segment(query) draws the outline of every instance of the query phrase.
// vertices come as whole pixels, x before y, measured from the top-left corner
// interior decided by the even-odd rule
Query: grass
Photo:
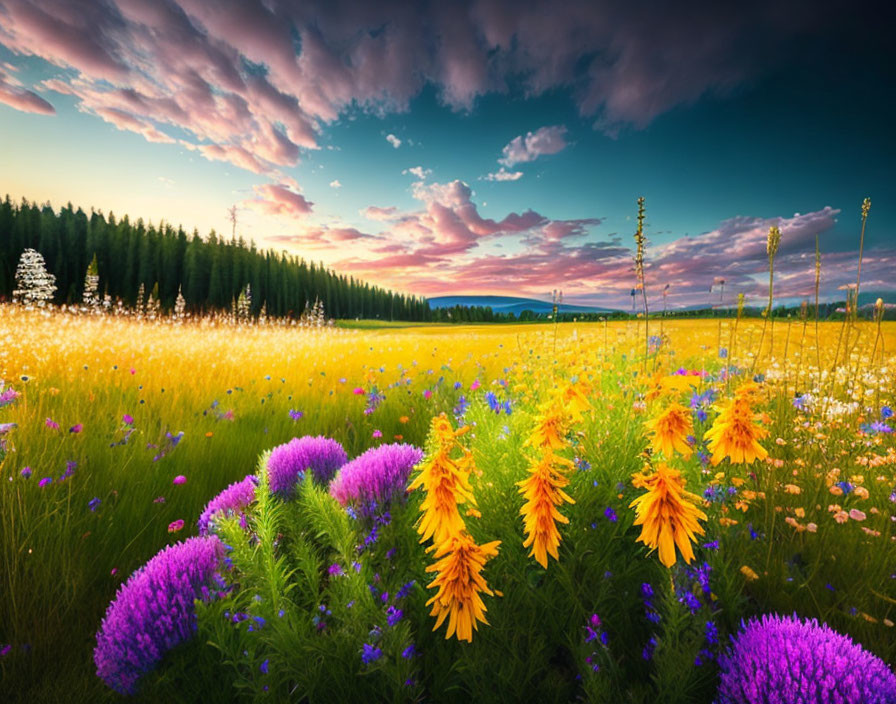
[[[643,332],[638,321],[554,325],[425,326],[353,320],[329,330],[216,326],[206,322],[172,325],[126,319],[80,318],[0,306],[0,378],[22,394],[16,403],[0,410],[0,421],[16,423],[0,473],[0,643],[13,647],[0,661],[0,695],[5,700],[98,702],[114,698],[94,673],[92,654],[96,630],[118,586],[162,547],[195,532],[195,522],[206,502],[228,484],[253,471],[260,453],[297,435],[324,434],[341,441],[352,458],[374,444],[400,439],[422,446],[432,416],[455,409],[461,394],[480,400],[489,389],[525,408],[536,402],[547,379],[579,372],[593,378],[595,409],[581,430],[579,454],[589,462],[602,489],[590,494],[591,478],[579,473],[570,489],[579,501],[569,513],[571,536],[612,506],[624,520],[607,528],[623,570],[636,536],[627,504],[635,493],[606,491],[642,467],[643,421],[660,406],[638,399],[655,385],[654,370],[690,369],[714,374],[727,362],[749,369],[762,323],[742,320],[733,339],[733,320],[662,321],[663,342],[643,375]],[[882,346],[872,323],[857,323],[845,361],[830,371],[839,324],[821,323],[817,351],[814,332],[796,321],[776,324],[773,352],[766,350],[755,366],[769,379],[763,408],[772,434],[765,443],[778,465],[750,472],[724,463],[718,476],[703,471],[696,457],[687,466],[689,485],[699,492],[712,482],[724,489],[749,480],[755,498],[713,507],[711,532],[720,539],[717,588],[729,628],[736,628],[736,615],[753,609],[810,612],[849,632],[893,662],[894,549],[886,495],[893,485],[893,436],[858,432],[882,406],[893,401],[896,323],[882,324]],[[513,477],[523,470],[517,448],[526,434],[524,413],[511,415],[509,440],[495,444],[505,422],[493,414],[481,414],[472,447],[498,488],[482,492],[483,533],[500,535],[506,551],[494,573],[523,584],[542,572],[518,569],[525,561]],[[560,562],[578,566],[566,575],[572,588],[591,560],[583,542],[572,537]],[[828,507],[836,502],[865,511],[868,521],[835,522]],[[836,480],[868,487],[869,499],[832,494]],[[814,390],[829,398],[803,414],[791,399]],[[494,607],[494,634],[514,628],[513,617]],[[487,650],[473,642],[480,659],[476,677],[488,678]],[[562,639],[563,614],[555,614],[550,638]],[[817,524],[817,532],[796,529],[784,519]],[[524,615],[536,629],[543,614],[529,610]],[[759,573],[755,582],[743,577],[743,564]],[[169,524],[180,519],[187,526],[169,534]],[[77,463],[70,477],[61,479],[68,462]],[[723,397],[729,383],[713,378]],[[368,414],[372,396],[385,398]],[[719,346],[731,352],[720,360]]]

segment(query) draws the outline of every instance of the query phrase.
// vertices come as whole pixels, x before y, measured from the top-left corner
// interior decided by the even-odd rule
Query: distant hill
[[[489,295],[460,295],[456,296],[444,296],[429,298],[428,302],[432,309],[453,307],[457,305],[489,307],[496,313],[513,313],[517,315],[526,310],[541,314],[552,312],[552,302],[533,299],[516,297]],[[561,304],[558,311],[565,313],[605,313],[614,311],[607,308]]]

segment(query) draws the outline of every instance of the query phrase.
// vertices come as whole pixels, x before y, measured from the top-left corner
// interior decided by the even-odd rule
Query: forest
[[[24,249],[31,248],[42,254],[48,271],[56,277],[55,305],[81,304],[83,298],[85,275],[95,257],[96,261],[99,297],[122,301],[128,309],[137,306],[141,284],[147,296],[155,296],[164,312],[171,312],[181,291],[190,315],[211,315],[231,312],[241,293],[249,286],[251,291],[251,314],[256,317],[263,311],[271,318],[298,317],[319,298],[328,317],[421,321],[432,320],[432,313],[425,298],[398,293],[336,273],[323,266],[289,254],[260,249],[238,236],[227,239],[212,231],[206,238],[167,223],[147,224],[140,218],[133,223],[127,215],[120,218],[91,209],[89,214],[68,204],[57,212],[50,204],[13,203],[8,195],[0,204],[0,302],[11,300],[17,263]]]

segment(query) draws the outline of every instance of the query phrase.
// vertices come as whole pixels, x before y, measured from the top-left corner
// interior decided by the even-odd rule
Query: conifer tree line
[[[55,277],[54,305],[83,303],[86,274],[91,263],[96,258],[96,291],[87,293],[103,299],[106,295],[130,308],[145,305],[148,301],[137,301],[141,290],[167,313],[173,311],[180,291],[188,313],[199,316],[232,311],[248,285],[250,289],[249,314],[255,318],[264,310],[267,317],[299,317],[319,300],[329,318],[371,318],[418,321],[432,320],[432,312],[426,299],[397,293],[339,274],[290,254],[258,249],[241,238],[224,239],[213,231],[205,238],[165,223],[156,226],[91,210],[89,214],[68,204],[57,213],[49,204],[39,206],[24,199],[15,205],[8,195],[0,204],[0,301],[10,301],[15,287],[15,272],[23,251],[33,248],[43,256],[48,272]]]

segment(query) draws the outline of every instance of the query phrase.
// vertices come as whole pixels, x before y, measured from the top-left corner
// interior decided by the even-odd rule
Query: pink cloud
[[[51,115],[56,114],[55,108],[48,101],[22,86],[19,80],[2,70],[9,67],[4,66],[0,71],[0,102],[5,104],[19,111],[38,114]]]
[[[95,113],[105,121],[116,126],[119,130],[130,131],[140,134],[150,142],[163,143],[175,143],[174,139],[158,130],[151,124],[117,108],[96,108]]]
[[[288,217],[298,219],[302,219],[312,212],[313,203],[305,199],[302,195],[277,184],[264,184],[254,186],[256,198],[244,201],[243,205],[247,207],[265,214]]]
[[[367,219],[378,221],[388,221],[396,219],[398,216],[398,210],[395,206],[387,207],[369,206],[360,211],[360,214]]]
[[[517,136],[508,144],[502,150],[503,157],[497,161],[507,167],[512,167],[519,163],[531,162],[540,156],[554,154],[564,150],[568,144],[565,136],[567,131],[565,126],[544,126],[533,132],[529,132],[524,136]],[[514,179],[499,179],[495,180],[516,180]]]
[[[614,238],[600,243],[587,239],[601,219],[551,220],[532,211],[507,215],[500,221],[479,218],[466,183],[452,182],[418,189],[417,194],[425,209],[408,213],[391,209],[387,229],[378,235],[380,241],[363,256],[354,255],[335,262],[336,268],[429,296],[457,292],[545,297],[551,289],[562,288],[571,302],[630,309],[630,291],[635,285],[632,250]],[[724,221],[712,230],[693,237],[681,237],[666,244],[648,248],[647,293],[652,309],[662,308],[662,290],[667,284],[669,306],[719,304],[719,279],[726,279],[724,305],[734,305],[738,293],[744,293],[750,305],[762,305],[767,294],[767,268],[766,241],[769,225],[776,224],[782,229],[782,242],[776,262],[776,299],[796,300],[814,295],[814,240],[819,234],[822,250],[822,296],[855,281],[858,251],[829,251],[834,242],[827,241],[839,211],[827,207],[813,212],[778,218],[735,217]],[[863,290],[893,290],[892,272],[896,263],[896,248],[879,247],[866,250],[863,263]],[[497,253],[480,249],[482,242],[491,240],[493,234],[508,244]]]
[[[654,7],[644,16],[625,3],[570,0],[560,13],[546,0],[520,4],[509,0],[477,0],[458,6],[423,3],[354,3],[333,10],[325,3],[296,3],[283,0],[167,0],[111,0],[107,4],[64,0],[4,0],[0,6],[0,43],[15,54],[40,57],[68,71],[53,83],[59,91],[65,83],[87,113],[115,109],[131,115],[132,122],[118,115],[113,123],[155,140],[166,126],[185,131],[200,154],[271,176],[301,159],[301,150],[317,148],[320,131],[353,106],[379,114],[406,110],[427,83],[433,85],[444,103],[456,110],[470,110],[479,96],[508,91],[509,78],[522,83],[529,97],[560,89],[572,90],[579,112],[610,133],[629,125],[643,127],[660,114],[709,92],[722,94],[763,71],[789,39],[813,33],[825,19],[801,13],[768,12],[762,2],[733,12],[721,4],[708,3],[698,12],[682,12],[672,5]],[[562,127],[552,125],[517,137],[506,146],[501,163],[508,168],[560,150],[567,146]],[[5,88],[4,101],[26,109],[49,111],[36,94]],[[492,178],[510,180],[519,172],[500,169]]]

